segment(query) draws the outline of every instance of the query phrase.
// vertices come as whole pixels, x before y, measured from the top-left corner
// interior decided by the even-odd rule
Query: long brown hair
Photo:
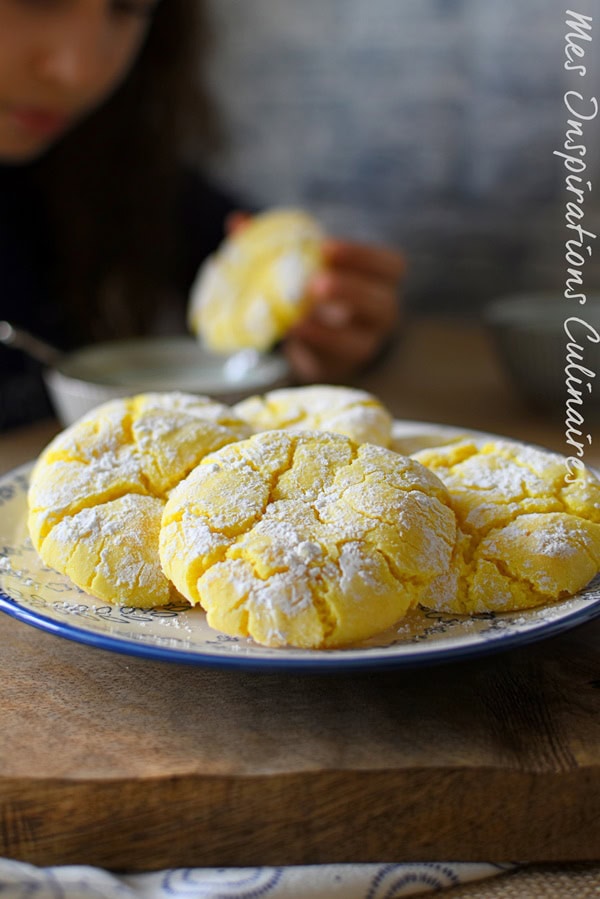
[[[197,159],[214,145],[217,134],[216,117],[202,78],[202,65],[211,40],[200,0],[161,0],[141,52],[127,78],[109,100],[37,164],[39,180],[47,197],[55,240],[56,269],[53,273],[54,288],[69,308],[75,339],[85,341],[143,333],[148,327],[163,296],[173,256],[172,212],[182,154],[186,149]]]

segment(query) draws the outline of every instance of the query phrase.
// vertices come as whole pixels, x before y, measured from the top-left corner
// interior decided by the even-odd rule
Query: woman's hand
[[[391,336],[398,323],[400,314],[400,301],[399,290],[405,269],[405,261],[400,253],[391,248],[328,238],[323,245],[325,270],[314,277],[310,287],[312,303],[308,316],[290,331],[283,344],[284,350],[298,378],[307,382],[332,382],[344,380],[372,360]]]

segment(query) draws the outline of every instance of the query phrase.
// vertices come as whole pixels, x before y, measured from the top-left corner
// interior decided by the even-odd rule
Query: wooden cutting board
[[[79,645],[0,615],[1,706],[0,711],[0,854],[38,864],[86,863],[117,869],[139,870],[184,865],[245,865],[408,860],[571,860],[600,858],[600,622],[584,625],[562,636],[499,655],[421,670],[317,676],[234,672],[147,661]]]
[[[178,865],[253,865],[338,861],[467,860],[600,860],[600,621],[555,638],[501,655],[423,670],[322,676],[240,673],[146,661],[87,647],[44,633],[0,614],[0,854],[40,864],[83,863],[140,870]],[[509,390],[480,327],[424,321],[411,326],[401,350],[371,374],[363,386],[377,393],[397,416],[481,428],[564,450],[564,424],[524,407]],[[53,424],[0,436],[0,470],[34,458],[57,427]],[[595,442],[588,452],[588,463],[600,465]]]

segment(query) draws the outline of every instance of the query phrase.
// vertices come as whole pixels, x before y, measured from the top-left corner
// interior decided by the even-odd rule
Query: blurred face
[[[157,0],[0,0],[0,162],[25,162],[36,158],[112,93],[126,75],[135,59],[148,29]]]

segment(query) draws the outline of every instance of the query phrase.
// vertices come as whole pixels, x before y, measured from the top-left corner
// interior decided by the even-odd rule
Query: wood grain
[[[537,645],[483,659],[429,669],[341,676],[247,674],[149,662],[92,649],[38,631],[5,616],[0,619],[0,663],[4,672],[0,718],[0,854],[40,864],[83,862],[113,868],[143,869],[179,865],[299,864],[309,862],[427,859],[576,860],[600,858],[600,625],[590,625]]]
[[[257,865],[336,861],[479,860],[571,861],[600,859],[600,621],[549,640],[476,660],[409,671],[312,676],[239,672],[147,661],[87,647],[48,634],[2,615],[0,626],[0,854],[38,864],[84,863],[137,871],[178,865]],[[480,329],[443,323],[416,323],[404,351],[366,381],[399,416],[491,430],[561,449],[561,424],[520,406],[496,365]],[[57,427],[49,423],[0,437],[0,470],[34,458]]]

